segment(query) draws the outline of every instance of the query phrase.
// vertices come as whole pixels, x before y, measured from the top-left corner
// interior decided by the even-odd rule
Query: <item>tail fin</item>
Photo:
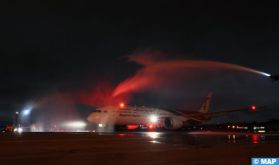
[[[205,98],[205,99],[200,108],[198,111],[198,112],[203,113],[207,113],[209,110],[210,103],[212,98],[212,92],[208,93],[208,94]]]

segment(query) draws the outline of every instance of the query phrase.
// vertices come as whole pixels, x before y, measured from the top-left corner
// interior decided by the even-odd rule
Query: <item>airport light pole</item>
[[[21,117],[24,122],[27,126],[31,130],[30,126],[31,127],[32,120],[31,122],[31,115],[32,107],[28,107],[24,109],[23,108],[21,115]]]
[[[19,112],[17,110],[15,113],[15,124],[14,122],[15,127],[19,127]]]

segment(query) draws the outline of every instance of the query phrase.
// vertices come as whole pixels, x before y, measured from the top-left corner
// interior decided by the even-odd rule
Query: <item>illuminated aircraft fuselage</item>
[[[136,128],[140,126],[144,126],[148,128],[153,128],[178,129],[183,127],[183,126],[202,123],[202,122],[207,121],[213,117],[221,116],[233,112],[239,112],[249,110],[256,111],[256,106],[254,105],[245,108],[229,110],[216,112],[209,112],[209,108],[212,95],[210,92],[201,106],[197,111],[183,112],[176,111],[156,108],[142,107],[138,107],[126,106],[122,103],[118,106],[111,106],[101,107],[97,108],[95,112],[93,112],[88,116],[87,120],[92,123],[94,123],[103,128],[109,125],[118,125],[127,126],[127,128]]]
[[[108,125],[126,125],[124,126],[133,125],[146,126],[149,128],[157,128],[176,129],[180,128],[187,124],[195,122],[195,123],[199,123],[205,120],[209,119],[207,115],[208,113],[210,103],[212,95],[213,94],[209,93],[199,110],[194,112],[189,112],[186,114],[181,112],[170,110],[155,108],[141,107],[137,107],[125,106],[122,102],[119,107],[117,106],[110,106],[97,108],[97,110],[89,115],[87,119],[89,122],[97,124],[101,127]]]
[[[101,127],[109,124],[112,125],[142,125],[150,127],[163,128],[176,129],[182,127],[185,121],[186,123],[187,119],[187,118],[181,114],[177,112],[173,111],[174,112],[155,108],[137,107],[122,107],[124,108],[118,107],[109,106],[107,107],[98,108],[96,112],[91,113],[88,118],[89,123],[90,122],[99,124]]]

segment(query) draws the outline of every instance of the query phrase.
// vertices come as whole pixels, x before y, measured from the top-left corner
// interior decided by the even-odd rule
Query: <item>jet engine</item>
[[[183,121],[181,121],[181,120],[170,117],[166,117],[165,119],[164,117],[164,128],[169,129],[178,129],[182,127],[183,125]]]

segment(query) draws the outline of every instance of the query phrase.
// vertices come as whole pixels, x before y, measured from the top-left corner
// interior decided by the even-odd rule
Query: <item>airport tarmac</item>
[[[4,133],[0,134],[0,164],[96,164],[150,164],[187,164],[202,165],[225,164],[251,164],[250,157],[279,157],[279,135],[261,134],[230,133],[218,132],[132,132],[104,133],[88,133],[26,133],[18,134]]]

